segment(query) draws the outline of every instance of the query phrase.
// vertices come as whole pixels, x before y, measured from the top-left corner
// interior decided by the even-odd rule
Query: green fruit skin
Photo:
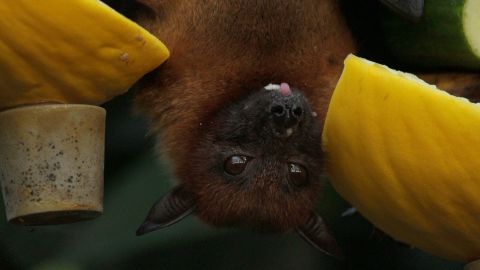
[[[463,28],[463,7],[466,0],[425,0],[425,5],[424,14],[421,20],[417,23],[408,22],[390,13],[383,15],[381,20],[386,44],[392,55],[401,63],[412,68],[445,68],[468,69],[480,69],[480,57],[474,53],[466,38]]]

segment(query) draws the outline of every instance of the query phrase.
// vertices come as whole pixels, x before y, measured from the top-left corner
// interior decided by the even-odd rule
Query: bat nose
[[[298,125],[303,119],[304,110],[302,102],[298,98],[282,97],[272,102],[269,109],[269,112],[271,116],[272,126],[274,134],[279,137],[288,137],[294,133]]]

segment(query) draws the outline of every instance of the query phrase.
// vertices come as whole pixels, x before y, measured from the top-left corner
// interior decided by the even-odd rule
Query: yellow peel
[[[337,191],[378,227],[398,240],[407,243],[444,258],[462,261],[469,261],[480,258],[480,106],[471,103],[464,99],[454,97],[427,84],[412,75],[391,70],[384,66],[350,55],[345,62],[345,68],[333,95],[326,119],[323,136],[324,149],[327,154],[329,171],[332,183]]]
[[[143,75],[158,66],[169,57],[169,53],[165,46],[157,39],[145,30],[101,2],[96,0],[44,0],[37,2],[26,0],[16,0],[14,1],[0,1],[0,109],[21,105],[45,102],[100,104],[124,92]]]

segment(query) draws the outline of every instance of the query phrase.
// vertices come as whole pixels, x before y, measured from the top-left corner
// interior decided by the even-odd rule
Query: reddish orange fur
[[[178,165],[179,170],[178,175],[179,179],[184,179],[184,185],[187,190],[193,190],[197,197],[197,215],[203,220],[217,226],[236,226],[252,228],[262,231],[286,231],[304,223],[311,213],[317,200],[321,185],[321,181],[312,181],[308,188],[304,188],[301,192],[296,192],[287,196],[287,201],[279,181],[276,169],[273,165],[264,167],[251,176],[252,181],[243,186],[223,184],[215,172],[203,174],[197,174],[196,166],[200,168],[210,166],[209,161],[215,158],[212,150],[200,148],[200,151],[192,151],[191,157]],[[213,131],[204,130],[206,136],[201,140],[212,141],[215,135]],[[318,153],[318,159],[321,163],[321,153]],[[196,160],[195,164],[188,163],[192,160]],[[323,166],[319,162],[318,167]],[[320,176],[312,176],[313,179]]]
[[[160,138],[162,150],[171,162],[178,181],[199,196],[206,193],[217,195],[199,200],[199,216],[216,225],[226,225],[221,217],[224,213],[218,205],[228,209],[233,206],[238,207],[238,222],[247,225],[254,221],[279,223],[278,230],[285,230],[304,222],[313,207],[320,186],[316,185],[309,191],[288,202],[276,201],[278,189],[266,184],[271,176],[267,173],[258,176],[262,180],[250,188],[258,190],[259,196],[240,192],[226,186],[215,186],[210,180],[211,175],[193,175],[189,166],[201,166],[192,158],[192,150],[199,141],[209,139],[209,129],[216,128],[210,125],[212,115],[233,101],[270,83],[288,82],[292,87],[302,90],[310,102],[322,125],[333,89],[343,67],[343,58],[355,49],[353,40],[341,14],[337,0],[291,0],[287,1],[237,0],[177,0],[165,1],[143,0],[152,9],[154,16],[142,15],[138,21],[165,43],[171,51],[171,58],[143,81],[143,88],[138,95],[138,107],[151,118],[151,131]],[[262,194],[268,194],[267,198],[276,202],[263,213],[258,215],[249,215],[248,209],[253,204],[262,204]],[[288,208],[295,216],[282,216]],[[195,182],[190,180],[197,177]]]

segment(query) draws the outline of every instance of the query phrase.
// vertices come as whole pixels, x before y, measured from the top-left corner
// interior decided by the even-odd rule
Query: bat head
[[[334,239],[329,233],[322,219],[313,212],[314,206],[320,192],[323,158],[321,147],[321,126],[304,95],[299,90],[290,88],[289,84],[283,83],[279,85],[269,85],[260,91],[256,91],[216,112],[206,123],[202,123],[203,134],[197,138],[197,144],[192,147],[189,159],[183,164],[179,164],[177,171],[181,184],[168,194],[155,203],[146,220],[136,233],[141,234],[170,225],[194,211],[198,217],[207,223],[217,226],[230,226],[251,228],[255,230],[280,232],[292,230],[296,230],[313,245],[332,255],[340,254]]]
[[[321,130],[305,97],[299,90],[291,89],[286,83],[282,89],[278,86],[267,86],[277,89],[257,91],[218,112],[207,126],[206,136],[200,139],[198,144],[192,152],[197,164],[185,164],[185,188],[195,193],[197,200],[197,215],[206,222],[218,226],[236,226],[247,227],[262,231],[284,231],[292,229],[305,222],[313,208],[320,191],[320,177],[322,170]]]

